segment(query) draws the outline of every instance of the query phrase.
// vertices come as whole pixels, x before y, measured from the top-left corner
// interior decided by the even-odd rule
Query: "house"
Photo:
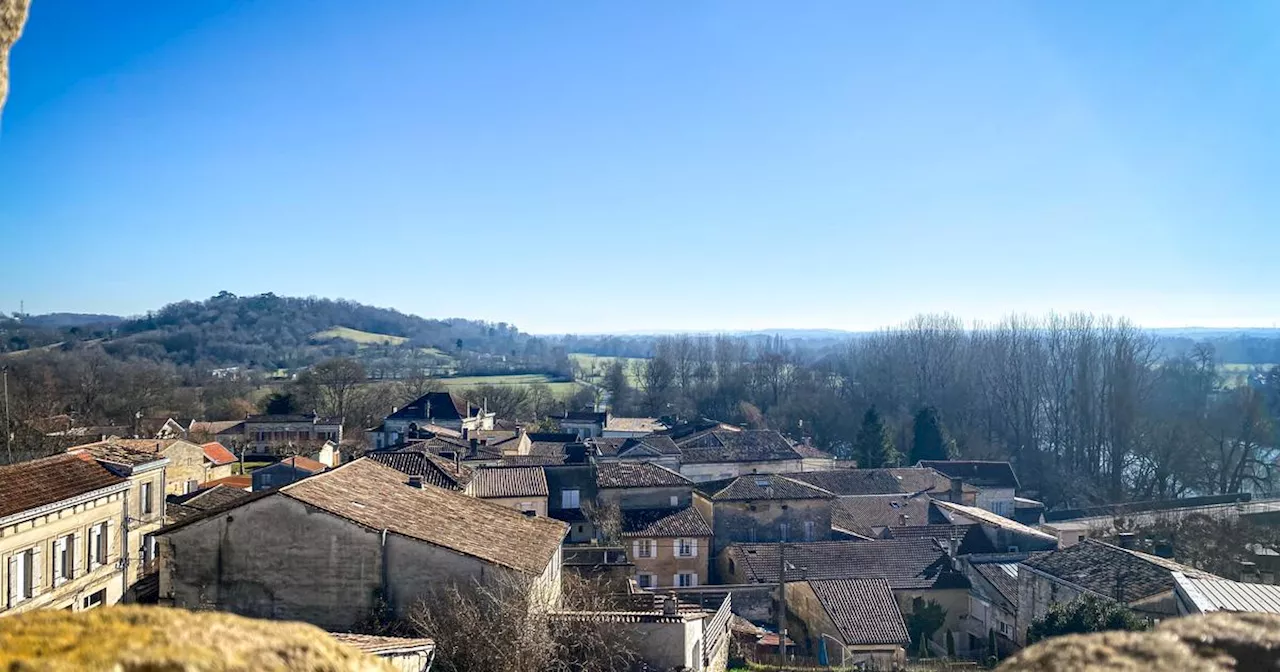
[[[783,577],[787,582],[858,578],[881,578],[887,581],[902,614],[908,617],[929,602],[935,602],[945,610],[944,624],[934,636],[934,647],[942,650],[946,630],[958,631],[969,606],[970,583],[965,574],[957,569],[947,547],[931,538],[861,541],[835,541],[804,543],[732,544],[718,558],[718,571],[723,583],[777,583]],[[966,641],[957,642],[959,652],[968,653]],[[786,569],[785,578],[781,570],[784,565]]]
[[[111,437],[106,440],[72,447],[69,451],[83,450],[90,452],[116,448],[134,452],[148,453],[168,459],[165,477],[165,494],[183,494],[195,491],[206,479],[205,451],[198,445],[182,439],[124,439]]]
[[[43,608],[79,611],[119,603],[125,590],[126,570],[121,560],[125,552],[121,543],[129,493],[134,486],[128,478],[114,474],[85,453],[58,455],[0,467],[0,616]]]
[[[854,537],[869,539],[886,538],[886,529],[897,527],[937,524],[949,522],[932,504],[932,500],[924,493],[840,497],[832,503],[832,528],[842,533]]]
[[[252,480],[251,476],[245,475],[236,475],[213,480],[200,484],[199,490],[202,490],[218,486],[223,486],[249,492],[252,488]]]
[[[1189,615],[1218,612],[1240,612],[1280,614],[1280,586],[1238,582],[1220,578],[1190,577],[1174,571],[1175,597],[1179,615]]]
[[[583,505],[597,500],[596,467],[586,457],[586,446],[580,443],[566,446],[572,452],[557,463],[543,466],[548,488],[548,516],[566,523],[570,526],[568,543],[586,543],[596,538],[595,526],[585,513]]]
[[[100,465],[115,475],[128,479],[129,487],[126,498],[126,540],[120,556],[125,560],[125,575],[128,585],[132,586],[144,575],[154,573],[155,548],[150,535],[160,528],[166,521],[166,471],[170,463],[168,458],[153,452],[135,450],[119,444],[101,443],[69,451],[75,454],[91,457]]]
[[[238,459],[235,454],[216,441],[201,445],[205,462],[205,474],[202,481],[208,481],[234,475]]]
[[[680,603],[675,597],[648,595],[648,604],[640,604],[646,596],[641,590],[635,597],[637,606],[599,611],[555,611],[550,614],[551,618],[598,623],[600,629],[615,628],[616,636],[632,643],[639,659],[636,669],[685,671],[696,672],[725,670],[731,636],[729,626],[733,615],[731,597],[726,597],[713,613],[698,606]]]
[[[1014,518],[1016,511],[1016,491],[1020,486],[1014,470],[1008,462],[996,461],[938,461],[922,460],[916,466],[934,469],[947,477],[977,488],[978,492],[973,505],[1007,518]]]
[[[347,633],[328,633],[337,641],[380,659],[398,672],[429,672],[434,658],[435,646],[434,641],[428,638],[413,638]]]
[[[686,505],[681,508],[627,509],[621,512],[621,536],[625,546],[629,544],[630,558],[635,566],[637,584],[642,588],[673,587],[695,587],[709,582],[712,529],[696,508]]]
[[[225,434],[217,435],[216,440],[224,445],[237,446],[247,451],[280,455],[318,449],[326,442],[341,443],[343,437],[342,418],[322,418],[313,413],[301,414],[252,415],[246,418],[240,426],[241,437],[229,437],[232,443],[223,441]]]
[[[1193,579],[1217,579],[1221,578],[1166,559],[1092,539],[1086,539],[1070,547],[1034,556],[1021,563],[1018,570],[1018,601],[1016,637],[1019,645],[1026,645],[1026,630],[1034,620],[1042,618],[1053,604],[1069,602],[1086,593],[1121,603],[1139,615],[1153,621],[1179,615],[1174,572]]]
[[[243,431],[230,431],[242,424],[244,420],[218,421],[200,421],[192,420],[189,424],[184,438],[193,442],[204,442],[217,441],[218,436],[225,433],[237,436],[243,436]]]
[[[1003,657],[1018,649],[1016,637],[1018,601],[1018,572],[1020,563],[1033,556],[1028,553],[994,553],[963,556],[959,559],[960,568],[971,581],[968,617],[962,624],[962,631],[956,636],[965,636],[970,650],[979,652],[978,657],[985,659],[992,656]],[[996,635],[997,652],[989,651],[989,637],[993,631]]]
[[[804,643],[802,648],[822,665],[843,668],[895,669],[905,664],[905,648],[910,642],[908,630],[888,582],[882,578],[861,578],[857,579],[835,579],[788,582],[786,589],[786,604],[789,618],[788,633],[793,640]]]
[[[1003,552],[1051,551],[1058,549],[1058,540],[1056,536],[1030,527],[982,508],[957,504],[948,501],[934,500],[933,505],[952,525],[980,525],[996,549]]]
[[[482,407],[475,407],[467,401],[449,392],[429,392],[416,399],[404,407],[397,409],[383,420],[382,424],[369,432],[371,446],[374,450],[394,445],[408,438],[424,437],[431,431],[424,431],[429,424],[457,432],[460,439],[462,431],[491,430],[495,428],[495,414]]]
[[[232,504],[159,530],[160,604],[190,609],[214,609],[254,617],[308,622],[332,631],[349,631],[380,608],[392,617],[403,617],[436,586],[510,574],[530,578],[535,601],[549,608],[559,604],[561,544],[567,530],[564,524],[544,517],[528,517],[506,507],[429,485],[411,486],[407,475],[365,457],[280,488],[255,493]]]
[[[674,471],[680,471],[681,450],[670,437],[662,435],[651,435],[635,438],[607,438],[593,439],[588,442],[598,463],[626,461],[654,462]]]
[[[608,412],[584,411],[571,411],[565,410],[562,414],[548,417],[547,420],[553,423],[558,427],[560,432],[574,435],[577,441],[602,437],[608,418]]]
[[[976,500],[977,488],[949,478],[933,469],[913,467],[901,468],[859,469],[841,469],[787,474],[792,478],[822,488],[842,497],[854,497],[859,496],[925,494],[935,499],[944,499],[963,504],[973,504]]]
[[[729,544],[788,541],[823,541],[831,538],[832,501],[837,497],[826,490],[776,474],[760,474],[719,481],[700,483],[694,493],[694,504],[711,525],[714,535],[713,552],[717,554]]]
[[[576,434],[561,432],[531,432],[525,434],[520,438],[514,455],[505,455],[505,457],[524,456],[550,458],[564,458],[568,453],[568,446],[581,443]]]
[[[636,417],[620,417],[608,414],[600,436],[604,438],[637,438],[647,436],[668,429],[668,425],[656,418]]]
[[[252,490],[256,492],[267,489],[280,487],[326,470],[327,466],[315,460],[300,456],[293,456],[271,465],[254,470],[251,474],[252,484]]]
[[[773,430],[740,430],[736,431],[710,430],[675,441],[681,451],[681,473],[694,482],[718,480],[756,473],[780,473],[799,472],[803,470],[803,458],[780,433]]]
[[[801,472],[833,470],[837,468],[837,461],[835,455],[809,445],[807,441],[797,444],[792,447],[802,457]]]
[[[603,505],[617,505],[620,509],[640,508],[676,508],[690,506],[692,501],[693,484],[681,474],[654,463],[613,462],[596,464],[596,486],[598,502]]]
[[[547,516],[548,485],[543,468],[536,466],[516,466],[514,467],[484,467],[475,470],[465,489],[466,494],[523,512],[538,516]]]
[[[379,451],[368,453],[366,457],[397,470],[410,477],[420,477],[425,484],[455,491],[462,491],[471,479],[474,470],[461,462],[460,456],[455,456],[453,460],[446,459],[425,450],[404,449],[393,451]]]
[[[193,516],[198,516],[209,510],[224,507],[251,494],[246,490],[226,485],[219,484],[184,495],[169,495],[166,499],[166,524],[179,522]]]

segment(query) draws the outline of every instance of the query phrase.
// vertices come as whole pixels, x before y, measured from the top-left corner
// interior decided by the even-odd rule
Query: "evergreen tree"
[[[1114,601],[1086,594],[1070,602],[1053,604],[1043,618],[1032,621],[1028,629],[1028,641],[1038,641],[1057,636],[1116,630],[1139,631],[1148,629],[1147,622],[1125,606]]]
[[[887,430],[876,408],[873,406],[865,412],[854,449],[854,456],[858,461],[859,468],[878,468],[894,466],[898,464],[900,457]]]
[[[936,409],[930,406],[920,409],[915,416],[913,424],[913,442],[910,454],[910,463],[915,464],[922,460],[945,460],[949,459],[948,447],[949,441]]]
[[[956,657],[956,647],[954,635],[951,630],[947,630],[945,634],[945,641],[948,658],[953,659]]]

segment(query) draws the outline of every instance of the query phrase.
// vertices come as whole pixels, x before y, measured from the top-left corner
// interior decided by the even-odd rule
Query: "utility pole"
[[[12,451],[11,447],[12,435],[7,382],[7,376],[9,367],[6,365],[0,368],[0,373],[3,379],[3,394],[5,410],[5,424],[4,428],[7,459],[7,463],[12,464]]]
[[[785,522],[781,527],[781,531],[778,549],[779,553],[779,601],[777,617],[777,626],[779,641],[779,651],[781,658],[781,663],[785,666],[786,658],[786,641],[787,637],[786,618],[786,578],[785,574],[787,565],[785,559],[786,527]]]

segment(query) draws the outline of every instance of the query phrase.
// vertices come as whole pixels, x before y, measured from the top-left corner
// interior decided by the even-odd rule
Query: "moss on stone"
[[[197,671],[350,671],[371,672],[393,669],[382,661],[340,643],[315,626],[293,622],[261,621],[218,612],[194,612],[156,607],[127,606],[76,613],[61,611],[35,611],[0,619],[0,670],[58,670],[81,669],[160,672]]]

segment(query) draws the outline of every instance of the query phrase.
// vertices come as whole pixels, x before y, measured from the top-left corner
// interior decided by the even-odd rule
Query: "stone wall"
[[[783,523],[787,526],[787,541],[825,541],[831,539],[831,500],[812,499],[808,500],[715,501],[713,507],[714,554],[718,554],[731,543],[769,543],[781,541]],[[805,539],[805,522],[813,522],[813,539]]]

